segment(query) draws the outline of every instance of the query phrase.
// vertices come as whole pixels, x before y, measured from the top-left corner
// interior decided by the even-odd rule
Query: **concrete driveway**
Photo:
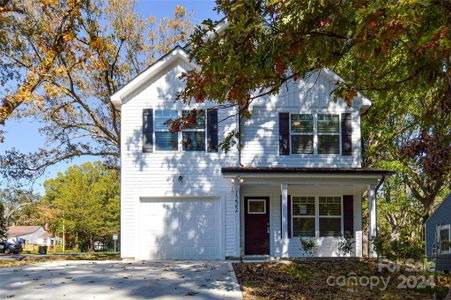
[[[134,262],[102,261],[60,261],[10,268],[0,269],[0,299],[115,299],[178,299],[182,298],[193,299],[242,299],[242,295],[235,276],[229,262],[217,261],[194,262],[190,261]]]

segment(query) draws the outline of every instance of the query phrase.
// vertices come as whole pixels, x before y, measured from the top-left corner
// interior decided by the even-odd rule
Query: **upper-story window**
[[[160,151],[178,151],[178,132],[170,132],[168,126],[164,123],[169,119],[174,119],[178,118],[178,110],[155,110],[155,120],[154,124],[155,130],[155,150]]]
[[[155,120],[154,124],[155,132],[155,151],[178,151],[180,143],[183,151],[205,151],[206,139],[205,129],[206,125],[205,113],[201,109],[197,114],[196,121],[188,127],[179,132],[170,132],[169,128],[165,123],[170,119],[177,119],[180,113],[176,110],[155,110]],[[187,109],[181,112],[185,116],[190,113]]]
[[[186,128],[182,130],[182,147],[184,151],[205,151],[205,143],[206,137],[205,133],[206,123],[205,116],[205,112],[201,110],[197,114],[195,123]],[[182,112],[183,116],[187,116],[189,113],[189,111],[185,110]]]
[[[318,145],[317,149],[319,154],[340,154],[339,127],[339,115],[325,114],[317,114],[317,125]]]
[[[291,144],[292,154],[314,154],[314,130],[313,115],[309,114],[291,114]]]
[[[340,125],[339,115],[335,114],[319,114],[315,115],[311,114],[291,114],[290,130],[291,140],[291,154],[340,154]]]
[[[169,119],[175,120],[181,116],[186,116],[191,112],[188,110],[165,110],[159,109],[148,108],[143,109],[142,130],[142,151],[145,153],[150,153],[154,151],[203,151],[211,153],[218,152],[218,108],[211,108],[204,110],[196,110],[196,115],[190,116],[190,125],[178,132],[171,132],[170,127],[166,124]]]

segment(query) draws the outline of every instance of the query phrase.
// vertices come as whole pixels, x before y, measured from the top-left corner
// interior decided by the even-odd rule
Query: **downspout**
[[[385,179],[385,175],[382,175],[382,177],[380,181],[376,187],[375,190],[375,195],[377,198],[377,193],[380,186],[384,183]]]
[[[241,132],[242,128],[241,123],[241,119],[240,110],[238,113],[238,125],[237,123],[238,131],[238,165],[239,167],[243,167],[243,166],[241,162],[241,146],[242,148],[241,139]]]
[[[242,236],[242,229],[244,225],[243,223],[242,213],[240,208],[239,211],[239,235],[238,233],[239,256],[240,262],[243,262],[243,257],[244,251],[243,253]],[[241,121],[240,108],[237,109],[239,109],[237,118],[238,120],[238,125],[237,123],[238,131],[238,162],[238,167],[243,167],[242,163],[241,162],[241,128],[242,130]],[[241,184],[239,179],[238,184],[240,188],[239,191],[239,195],[237,195],[238,199],[238,204],[241,209],[241,206]],[[238,191],[235,192],[238,193]]]

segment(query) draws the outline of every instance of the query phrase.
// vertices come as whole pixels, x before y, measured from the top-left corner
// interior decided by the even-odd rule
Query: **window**
[[[187,128],[182,130],[182,146],[184,151],[205,151],[205,124],[206,126],[205,117],[205,112],[202,110],[197,111],[196,120],[194,124],[192,124]],[[189,111],[183,111],[183,116],[187,116],[189,113]]]
[[[291,130],[292,154],[313,154],[314,148],[313,118],[312,114],[291,114]]]
[[[311,237],[315,237],[315,197],[292,197],[292,222],[293,234],[294,236]]]
[[[333,236],[339,236],[341,233],[341,197],[337,197],[319,197],[319,229],[320,237]]]
[[[312,237],[339,237],[342,233],[342,196],[321,196],[317,197],[309,196],[304,197],[298,196],[293,196],[291,209],[292,213],[292,228],[293,236]]]
[[[155,151],[179,151],[179,137],[182,142],[182,151],[205,151],[206,139],[205,133],[206,123],[205,113],[203,110],[199,110],[195,122],[181,132],[170,132],[168,125],[164,124],[170,119],[174,120],[179,117],[179,111],[175,110],[155,110],[154,130],[155,132]],[[182,114],[186,116],[190,111],[182,111]]]
[[[251,200],[248,200],[248,214],[266,214],[266,200],[264,199],[255,199]]]
[[[168,126],[164,124],[169,119],[174,119],[178,118],[178,112],[175,110],[155,110],[155,121],[154,125],[155,129],[155,150],[162,151],[178,151],[178,132],[170,132]]]
[[[291,154],[340,154],[340,116],[337,114],[318,114],[314,116],[313,114],[291,114],[290,126],[291,148]]]
[[[443,226],[439,226],[439,245],[440,253],[449,253],[450,251],[451,246],[450,243],[451,238],[450,233],[450,225],[441,225]]]
[[[318,154],[340,154],[339,130],[339,115],[323,114],[318,114],[317,128],[318,138]]]

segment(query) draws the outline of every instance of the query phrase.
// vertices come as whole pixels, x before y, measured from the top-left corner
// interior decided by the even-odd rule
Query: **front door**
[[[245,255],[269,255],[269,197],[245,197],[244,201],[245,211]]]

